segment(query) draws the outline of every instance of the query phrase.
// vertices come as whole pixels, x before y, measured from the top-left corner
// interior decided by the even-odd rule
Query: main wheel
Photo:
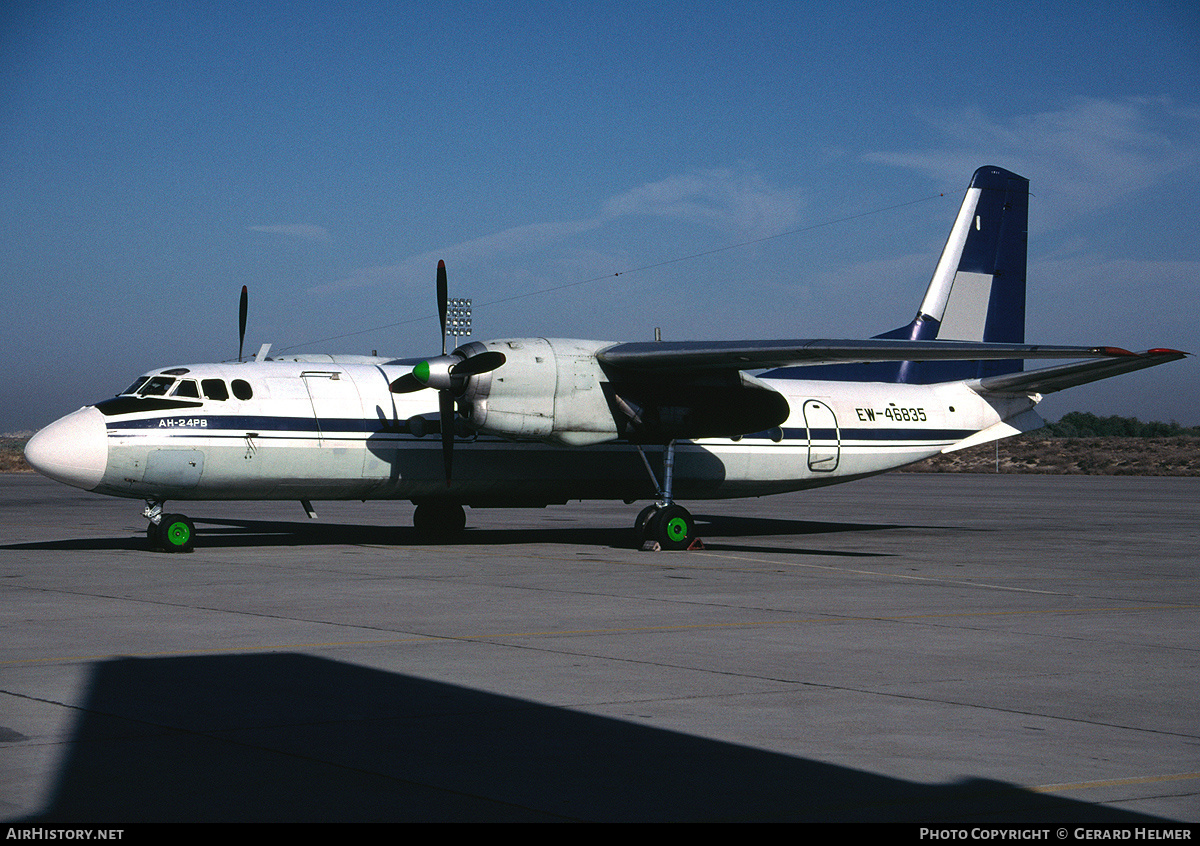
[[[148,526],[147,533],[153,548],[161,549],[167,552],[191,552],[194,547],[195,528],[193,523],[186,515],[176,514],[164,514],[156,527],[153,523]]]
[[[635,534],[639,544],[648,539],[650,539],[647,533],[648,525],[650,520],[660,507],[656,502],[647,506],[640,511],[635,521],[634,526]]]
[[[695,523],[689,512],[681,506],[673,504],[660,509],[650,517],[646,527],[646,538],[658,541],[663,549],[682,550],[687,548],[695,537]]]
[[[459,534],[465,529],[466,521],[465,511],[462,505],[455,503],[426,502],[417,505],[413,515],[413,524],[418,533],[430,539],[443,540]]]

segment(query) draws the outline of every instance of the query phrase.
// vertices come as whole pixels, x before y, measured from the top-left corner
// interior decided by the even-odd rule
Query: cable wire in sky
[[[945,196],[944,191],[912,200],[784,231],[765,236],[648,264],[549,287],[474,304],[473,308],[487,307],[509,303],[521,299],[548,294],[571,288],[616,278],[667,266],[785,237],[812,231],[916,205]],[[295,344],[277,351],[281,353],[302,347],[362,335],[436,318],[438,314],[428,314],[375,327],[350,332]]]

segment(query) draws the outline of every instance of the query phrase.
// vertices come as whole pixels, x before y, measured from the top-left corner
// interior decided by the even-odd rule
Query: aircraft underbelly
[[[127,497],[187,500],[248,499],[456,499],[497,505],[582,499],[650,499],[657,489],[635,448],[623,443],[576,448],[481,439],[456,443],[453,479],[449,486],[445,483],[440,439],[411,437],[400,440],[304,440],[177,438],[172,444],[151,446],[111,445],[109,469],[98,491]],[[849,477],[868,475],[931,454],[929,445],[894,449],[886,456],[843,443],[837,451],[837,470],[824,472],[814,460],[809,438],[791,432],[777,443],[767,439],[682,442],[677,448],[674,472],[676,493],[680,498],[701,499],[753,496],[823,485]],[[650,447],[644,453],[656,476],[661,477],[662,448]]]

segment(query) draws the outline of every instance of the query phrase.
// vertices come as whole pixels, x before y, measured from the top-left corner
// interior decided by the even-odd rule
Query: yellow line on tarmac
[[[1049,793],[1074,790],[1080,790],[1103,787],[1180,781],[1200,778],[1200,771],[1165,775],[1133,777],[1086,782],[1046,785],[1026,788],[1032,792],[1041,793]]]

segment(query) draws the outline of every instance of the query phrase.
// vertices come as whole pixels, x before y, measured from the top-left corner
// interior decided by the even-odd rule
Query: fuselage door
[[[318,437],[323,447],[326,440],[340,432],[353,431],[360,426],[363,417],[361,400],[356,386],[346,372],[330,371],[307,371],[301,374],[310,398],[318,430]]]
[[[812,399],[804,401],[803,410],[809,444],[809,452],[808,465],[810,470],[817,472],[832,472],[837,468],[840,457],[840,432],[834,412],[829,406],[822,402]]]

